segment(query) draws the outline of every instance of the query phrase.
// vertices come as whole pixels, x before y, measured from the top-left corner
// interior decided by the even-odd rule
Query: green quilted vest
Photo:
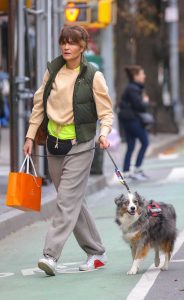
[[[96,70],[96,68],[92,65],[82,56],[80,67],[80,72],[76,80],[74,88],[73,99],[73,107],[75,128],[76,132],[76,136],[78,143],[80,143],[88,141],[94,137],[96,133],[96,128],[97,116],[96,107],[93,96],[93,92],[92,88],[93,80]],[[45,116],[46,114],[47,100],[50,94],[52,88],[52,84],[58,72],[62,67],[66,63],[62,56],[55,58],[51,63],[47,62],[47,67],[50,75],[49,79],[46,84],[43,96],[44,108]]]

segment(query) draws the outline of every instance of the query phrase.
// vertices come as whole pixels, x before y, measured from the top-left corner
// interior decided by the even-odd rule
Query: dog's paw
[[[160,264],[160,258],[158,257],[156,257],[154,261],[155,265],[155,267],[158,267]]]
[[[163,267],[161,267],[162,272],[163,271],[167,271],[168,269],[168,265],[163,265]]]
[[[137,274],[138,270],[138,268],[134,267],[130,269],[127,273],[127,275],[133,275]]]

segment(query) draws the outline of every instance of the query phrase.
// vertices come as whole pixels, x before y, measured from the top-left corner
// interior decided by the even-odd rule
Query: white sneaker
[[[127,183],[130,183],[132,180],[133,179],[131,173],[129,172],[125,172],[121,174],[123,175],[123,177]]]
[[[38,262],[38,267],[42,270],[48,275],[51,276],[55,276],[56,265],[57,265],[56,259],[55,259],[52,257],[48,255],[45,255],[44,258],[40,259]]]
[[[135,171],[131,176],[133,180],[144,181],[148,181],[149,179],[149,177],[141,170],[137,171]]]
[[[79,266],[79,270],[82,271],[88,271],[98,268],[103,267],[107,262],[107,257],[106,253],[101,254],[103,255],[88,255],[86,263]]]

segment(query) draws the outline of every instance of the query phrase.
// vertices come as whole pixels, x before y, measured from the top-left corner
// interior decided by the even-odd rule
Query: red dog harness
[[[148,216],[156,217],[161,214],[162,211],[159,205],[154,201],[152,199],[147,207],[148,212]]]

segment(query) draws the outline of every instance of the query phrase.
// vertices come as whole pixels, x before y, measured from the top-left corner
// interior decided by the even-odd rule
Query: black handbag
[[[72,146],[72,141],[70,140],[61,140],[53,136],[49,135],[47,137],[47,148],[50,154],[55,155],[65,155],[71,150]]]
[[[144,126],[149,126],[153,125],[155,121],[153,115],[151,113],[147,112],[141,112],[143,113],[138,113],[138,116],[141,122]]]

